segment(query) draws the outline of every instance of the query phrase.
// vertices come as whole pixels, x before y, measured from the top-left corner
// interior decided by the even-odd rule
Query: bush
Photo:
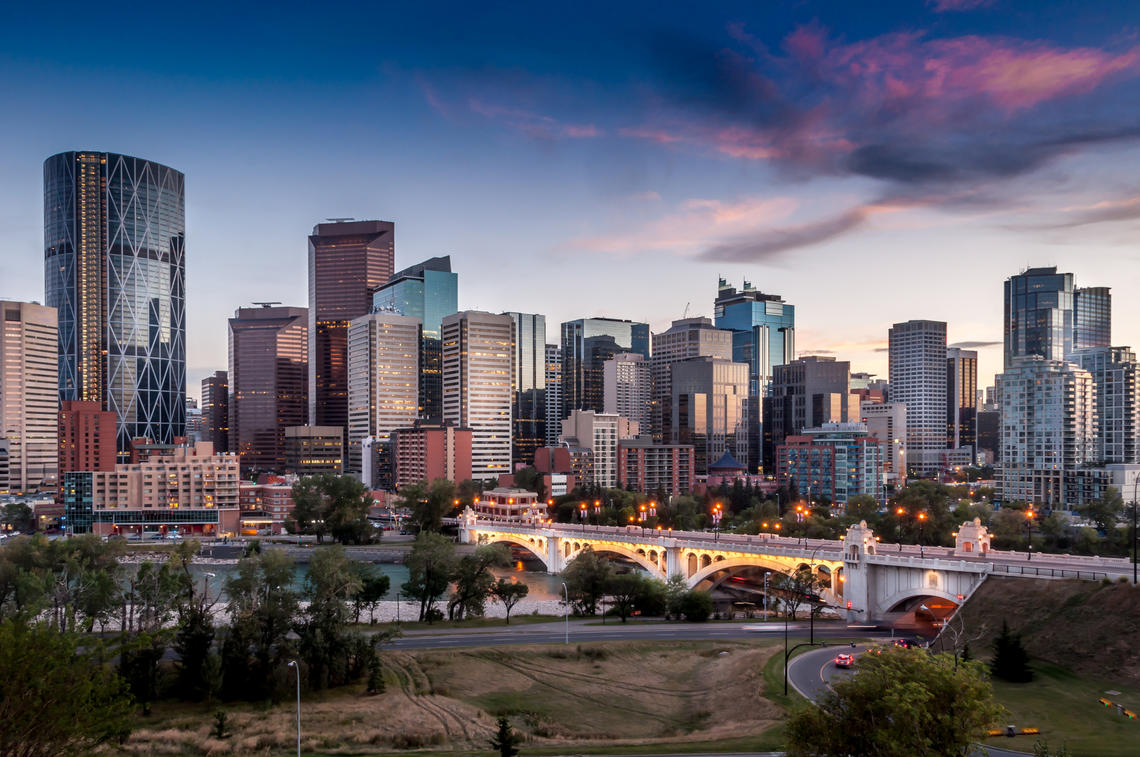
[[[990,671],[993,676],[1013,683],[1023,683],[1031,681],[1034,675],[1032,670],[1029,666],[1029,656],[1022,643],[1020,634],[1011,631],[1007,622],[1003,620],[1002,631],[993,643],[994,655],[990,664]]]
[[[693,589],[682,595],[678,604],[679,613],[688,622],[704,622],[708,620],[713,610],[713,603],[711,595],[705,591]]]

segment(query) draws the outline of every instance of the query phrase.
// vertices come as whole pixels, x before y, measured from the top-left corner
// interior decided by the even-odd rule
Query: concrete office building
[[[1079,492],[1073,490],[1072,472],[1097,462],[1097,434],[1094,378],[1090,372],[1072,363],[1033,356],[1014,358],[1013,365],[1001,375],[1001,460],[996,470],[998,499],[1004,502],[1022,501],[1058,510],[1069,510],[1082,499]]]
[[[307,395],[308,321],[307,309],[299,307],[262,306],[237,309],[234,318],[229,319],[229,438],[232,452],[240,456],[242,472],[282,472],[285,464],[284,428],[305,425],[308,407]]]
[[[618,444],[618,484],[620,488],[629,489],[643,494],[654,495],[659,492],[669,497],[692,493],[695,485],[695,448],[691,445],[674,445],[656,444],[649,435],[642,435],[635,438],[620,440]]]
[[[349,379],[348,388],[349,397],[347,471],[361,477],[366,466],[374,470],[367,479],[375,489],[390,491],[395,489],[394,470],[390,446],[391,434],[395,429],[412,425],[419,416],[419,364],[421,340],[421,324],[418,318],[387,312],[377,312],[351,320],[348,332]],[[374,441],[370,460],[363,454],[362,443],[367,436]]]
[[[884,482],[889,486],[901,488],[907,482],[906,457],[907,415],[905,402],[887,402],[863,401],[860,406],[861,422],[866,426],[868,434],[877,438],[883,447]]]
[[[891,400],[905,403],[907,416],[907,433],[906,444],[907,466],[922,476],[934,475],[943,465],[946,446],[947,370],[946,324],[942,322],[918,320],[894,324],[889,331],[889,379]]]
[[[514,320],[515,343],[512,360],[513,367],[512,432],[512,471],[516,466],[532,464],[535,451],[546,444],[546,348],[546,324],[544,315],[511,312],[506,314]]]
[[[857,422],[859,418],[858,400],[850,392],[850,363],[827,356],[807,356],[773,367],[773,377],[768,394],[763,400],[764,471],[775,471],[775,450],[787,436],[803,434],[804,429],[818,427],[826,423]]]
[[[394,273],[390,280],[375,291],[372,300],[374,312],[388,311],[419,319],[422,327],[420,354],[419,416],[426,421],[438,424],[442,417],[442,355],[441,338],[443,318],[458,311],[458,275],[452,272],[449,255],[432,258]]]
[[[465,311],[445,317],[443,323],[443,422],[462,428],[469,428],[472,433],[472,478],[484,480],[510,472],[512,451],[511,446],[513,383],[512,358],[514,347],[514,320],[511,316],[472,311]]]
[[[344,448],[343,431],[339,427],[301,426],[292,426],[284,429],[285,447],[285,472],[302,476],[312,476],[324,474],[340,475],[344,473]]]
[[[572,448],[589,449],[593,457],[593,467],[592,484],[602,488],[615,488],[618,484],[618,445],[621,440],[636,437],[640,431],[637,424],[615,414],[597,413],[591,410],[575,410],[563,421],[561,442]],[[585,479],[585,472],[574,470],[575,475],[582,475]]]
[[[950,449],[961,449],[968,448],[972,451],[976,449],[977,441],[977,431],[976,416],[978,410],[977,399],[977,366],[978,356],[976,351],[950,347],[946,352],[947,375],[947,396],[946,419],[947,430],[946,447]]]
[[[7,453],[6,475],[0,470],[0,493],[23,494],[58,485],[58,341],[56,309],[33,303],[0,301],[0,439],[4,440]]]
[[[649,328],[647,324],[606,318],[587,318],[562,323],[561,330],[563,403],[561,414],[563,421],[575,409],[604,412],[604,393],[603,366],[606,360],[621,352],[637,353],[648,359],[650,355]]]
[[[748,466],[749,436],[746,414],[749,386],[749,369],[748,364],[709,357],[700,357],[677,362],[672,365],[672,426],[675,430],[673,443],[693,445],[695,449],[695,466],[697,475],[707,474],[709,464],[717,460],[727,451]]]
[[[387,282],[394,271],[394,224],[386,221],[337,220],[316,225],[308,239],[308,272],[309,294],[308,321],[308,425],[348,427],[348,361],[347,332],[351,321],[372,311],[372,291]]]
[[[1071,357],[1072,362],[1091,373],[1095,389],[1095,411],[1097,423],[1097,437],[1095,458],[1102,463],[1128,464],[1140,462],[1140,449],[1137,445],[1140,434],[1140,380],[1135,353],[1129,347],[1096,347],[1076,351]]]
[[[472,479],[472,430],[448,425],[417,424],[412,427],[397,429],[394,433],[396,489],[423,481],[429,483],[438,479],[444,479],[457,484]]]
[[[204,426],[204,440],[212,442],[216,451],[222,452],[229,451],[229,435],[228,406],[229,384],[228,371],[218,371],[203,379],[201,385],[201,404]]]
[[[1109,287],[1085,287],[1074,289],[1074,330],[1073,349],[1077,350],[1111,346],[1111,295]]]
[[[640,428],[648,430],[651,426],[651,401],[652,393],[650,363],[642,355],[635,353],[619,353],[603,363],[603,380],[604,412],[608,414],[617,414],[637,423]]]
[[[121,154],[91,151],[59,153],[44,162],[44,233],[46,305],[58,310],[58,401],[93,401],[116,414],[118,456],[126,460],[131,439],[145,436],[166,444],[185,435],[186,359],[185,273],[185,185],[183,173],[157,163]]]
[[[116,417],[113,412],[101,410],[98,402],[64,401],[58,413],[58,438],[59,442],[58,467],[60,478],[64,473],[77,471],[112,470],[117,462]]]
[[[64,477],[64,502],[66,517],[73,533],[95,533],[100,535],[159,534],[173,531],[204,536],[236,535],[239,527],[239,461],[233,454],[214,452],[209,442],[201,442],[193,446],[152,444],[144,461],[117,465],[112,471],[67,472]]]
[[[561,346],[548,344],[545,348],[545,446],[556,446],[561,433],[562,411],[563,407],[562,396],[562,365]]]
[[[655,441],[668,443],[672,441],[671,378],[672,365],[679,361],[697,357],[710,357],[732,360],[733,332],[715,327],[710,319],[702,317],[676,319],[666,331],[652,335],[652,354],[651,358],[653,421],[649,430]]]
[[[722,278],[719,282],[717,296],[714,302],[714,319],[716,327],[733,331],[733,361],[746,364],[749,368],[747,415],[747,454],[733,456],[747,465],[749,473],[757,473],[763,462],[762,411],[762,400],[767,394],[775,366],[787,363],[795,358],[795,309],[780,297],[758,291],[748,281],[744,281],[742,290],[738,291]]]

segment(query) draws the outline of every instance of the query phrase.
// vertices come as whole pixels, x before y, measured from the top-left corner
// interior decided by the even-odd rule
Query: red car
[[[842,668],[851,668],[854,662],[854,656],[846,653],[841,653],[834,658],[834,666]]]

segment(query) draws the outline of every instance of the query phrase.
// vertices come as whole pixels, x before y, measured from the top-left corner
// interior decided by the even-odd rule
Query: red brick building
[[[91,401],[63,401],[58,416],[58,463],[61,482],[63,473],[83,471],[111,471],[115,469],[117,448],[115,412],[100,410],[100,403]]]
[[[472,430],[448,425],[431,425],[421,424],[413,427],[398,429],[393,432],[395,453],[395,479],[397,488],[422,481],[444,479],[457,483],[472,479]]]
[[[638,438],[620,440],[618,446],[618,486],[624,489],[630,489],[645,494],[652,494],[660,490],[671,496],[692,493],[695,483],[695,449],[693,445],[655,445],[650,437],[643,436]]]

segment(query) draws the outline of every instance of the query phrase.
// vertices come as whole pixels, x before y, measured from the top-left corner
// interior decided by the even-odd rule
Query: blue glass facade
[[[626,352],[641,354],[647,361],[650,356],[650,332],[647,324],[615,319],[593,318],[564,322],[561,327],[562,359],[562,419],[568,418],[574,409],[593,410],[598,413],[604,413],[603,363],[616,354]]]
[[[1009,370],[1015,357],[1037,355],[1049,360],[1064,361],[1073,350],[1074,329],[1075,325],[1073,275],[1069,273],[1058,273],[1056,267],[1030,269],[1007,279],[1004,285],[1004,314],[1005,318],[1004,339],[1004,367]]]
[[[451,271],[450,256],[433,258],[393,274],[391,280],[373,293],[373,311],[390,310],[402,315],[418,318],[423,325],[420,364],[420,387],[421,417],[433,423],[442,421],[442,322],[445,317],[458,312],[458,276]]]
[[[46,303],[59,312],[59,400],[98,401],[104,410],[116,412],[118,453],[125,459],[132,437],[146,437],[164,445],[185,434],[185,203],[183,174],[160,164],[128,156],[97,152],[62,152],[44,162],[44,231]]]
[[[717,328],[733,331],[733,361],[749,364],[749,403],[748,414],[749,438],[747,466],[750,472],[757,472],[762,458],[762,401],[767,394],[775,366],[787,364],[795,359],[795,309],[777,296],[761,293],[745,281],[741,292],[730,286],[720,278],[717,297],[714,303],[714,321]]]

